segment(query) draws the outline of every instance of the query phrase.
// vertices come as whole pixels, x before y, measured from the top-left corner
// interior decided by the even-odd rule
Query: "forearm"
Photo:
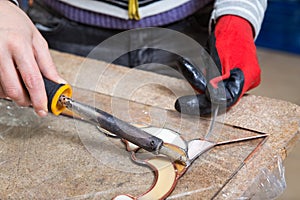
[[[211,17],[213,21],[216,21],[221,16],[230,14],[231,15],[236,15],[241,17],[249,21],[253,28],[255,38],[257,37],[260,30],[264,15],[267,5],[267,0],[226,0],[228,1],[220,0],[216,0],[214,7],[214,9]]]

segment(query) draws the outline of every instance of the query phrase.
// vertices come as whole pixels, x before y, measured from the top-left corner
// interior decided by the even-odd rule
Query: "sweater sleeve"
[[[215,4],[214,5],[214,9],[211,17],[212,21],[216,21],[221,16],[230,14],[239,16],[249,21],[251,24],[255,32],[255,39],[256,39],[260,30],[264,15],[267,5],[267,0],[216,0]]]

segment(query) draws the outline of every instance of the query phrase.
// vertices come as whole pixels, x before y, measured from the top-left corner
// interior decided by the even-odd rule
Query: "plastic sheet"
[[[2,169],[0,173],[1,182],[0,186],[0,197],[23,198],[29,198],[33,197],[42,198],[68,198],[75,199],[98,198],[111,199],[117,195],[131,193],[140,194],[148,189],[153,179],[153,174],[148,170],[131,162],[123,146],[114,138],[110,139],[99,132],[97,128],[76,120],[60,118],[60,120],[53,116],[44,119],[38,118],[30,108],[20,108],[11,102],[1,101],[1,111],[0,120],[1,134],[0,162]],[[192,198],[199,198],[246,199],[272,199],[278,196],[285,189],[284,170],[280,157],[273,154],[272,149],[260,139],[251,141],[219,146],[210,150],[199,157],[180,179],[175,189],[170,195],[169,199]],[[246,183],[238,185],[252,186],[242,190],[247,192],[240,196],[239,186],[226,189],[227,183],[235,178],[236,172],[249,176]],[[219,138],[219,142],[249,134],[248,132],[224,126],[222,137],[215,133],[214,138]],[[270,155],[268,159],[276,169],[264,164],[260,165],[255,159],[261,160],[260,147],[255,155],[249,157],[256,148],[261,146],[266,154]],[[84,149],[81,141],[91,150],[88,152]],[[256,169],[256,166],[265,166],[261,169]],[[171,126],[172,122],[168,122],[167,126]],[[76,132],[79,130],[80,140]]]
[[[251,199],[255,200],[268,199],[275,199],[281,195],[286,188],[285,174],[285,170],[280,156],[275,156],[274,159],[273,157],[275,164],[277,160],[277,165],[272,169],[264,168],[260,169],[260,172],[254,180],[253,183],[252,187],[250,187],[248,191],[240,198],[238,199]]]
[[[263,199],[266,200],[270,200],[278,198],[284,191],[286,189],[285,170],[282,160],[280,156],[272,153],[271,148],[266,143],[263,148],[264,148],[264,152],[267,152],[269,156],[268,157],[271,161],[272,165],[261,167],[257,167],[262,165],[256,162],[259,161],[259,157],[256,161],[255,157],[260,155],[255,155],[247,162],[245,164],[241,170],[250,175],[246,181],[245,185],[251,185],[246,190],[244,194],[240,196],[234,195],[240,192],[236,190],[231,190],[230,192],[221,194],[223,199],[230,199],[247,200],[245,199],[259,200]]]

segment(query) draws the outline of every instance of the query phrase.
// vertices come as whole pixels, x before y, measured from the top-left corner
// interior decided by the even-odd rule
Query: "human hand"
[[[42,75],[53,81],[59,83],[64,83],[65,81],[59,77],[49,52],[47,43],[24,12],[11,2],[1,0],[0,3],[0,82],[0,98],[9,98],[21,106],[27,106],[32,105],[38,115],[43,116],[47,115],[47,98]]]
[[[194,66],[189,61],[182,59],[179,60],[178,70],[182,72],[196,91],[197,91],[201,94],[179,97],[175,103],[175,109],[180,112],[187,114],[191,114],[205,116],[211,114],[212,110],[212,102],[218,104],[224,104],[228,108],[232,107],[247,91],[259,85],[260,81],[260,69],[256,53],[256,49],[253,38],[253,31],[249,22],[244,19],[237,16],[227,15],[220,18],[217,23],[215,29],[209,39],[209,52],[212,58],[215,62],[219,71],[219,75],[211,74],[205,75]],[[223,83],[223,95],[220,89]],[[207,69],[208,73],[211,69]]]

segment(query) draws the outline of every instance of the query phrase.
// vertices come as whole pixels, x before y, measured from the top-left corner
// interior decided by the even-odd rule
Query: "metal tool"
[[[72,90],[70,85],[66,84],[57,84],[45,78],[44,79],[45,86],[48,98],[48,108],[53,114],[58,115],[62,113],[66,109],[67,109],[80,116],[92,123],[116,135],[121,138],[126,140],[146,150],[155,154],[163,154],[169,157],[170,159],[184,163],[188,162],[187,153],[182,149],[172,149],[167,146],[167,144],[164,144],[163,140],[144,131],[106,112],[96,108],[79,102],[71,99],[72,94]]]
[[[215,105],[215,109],[213,106],[212,111],[212,118],[210,122],[209,129],[207,133],[204,138],[205,139],[210,139],[208,138],[212,135],[211,134],[213,131],[216,121],[216,120],[219,110],[220,105],[216,104],[218,105]]]

